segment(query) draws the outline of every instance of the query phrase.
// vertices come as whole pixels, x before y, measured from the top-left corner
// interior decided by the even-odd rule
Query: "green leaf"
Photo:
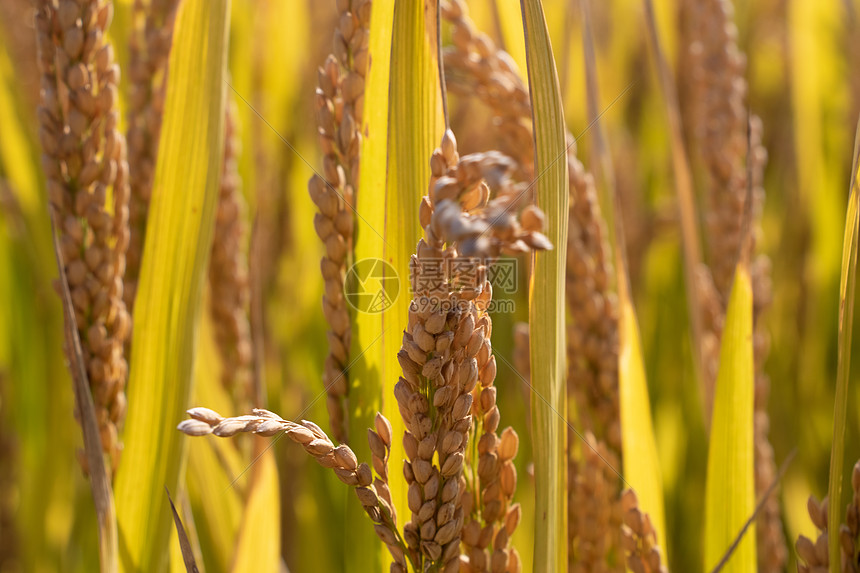
[[[223,122],[226,98],[224,76],[227,41],[229,0],[187,0],[180,5],[176,23],[164,117],[134,319],[133,350],[129,384],[129,408],[124,437],[125,447],[115,483],[122,570],[159,572],[166,568],[171,518],[163,487],[177,492],[184,465],[185,437],[174,429],[189,404],[203,283],[208,262],[218,189],[223,145]]]
[[[858,166],[860,155],[860,121],[858,121],[855,142],[851,185],[844,232],[841,268],[838,333],[838,358],[836,388],[834,407],[833,436],[830,462],[829,485],[828,531],[837,532],[842,521],[842,494],[846,420],[847,416],[848,394],[853,326],[858,240],[860,229],[860,209],[858,209]],[[829,535],[830,572],[839,573],[841,563],[839,535]]]
[[[567,481],[566,442],[567,426],[562,414],[566,411],[565,276],[569,197],[565,139],[565,127],[557,72],[542,6],[540,0],[521,0],[535,144],[536,201],[547,217],[547,235],[555,249],[534,254],[530,294],[529,321],[530,325],[531,373],[535,395],[532,399],[532,433],[535,474],[535,520],[534,571],[564,571],[567,566]]]
[[[707,469],[705,504],[705,541],[704,570],[709,571],[719,562],[755,509],[753,408],[754,386],[752,291],[748,262],[742,258],[736,269],[722,337],[719,368],[716,384]],[[745,535],[723,569],[727,572],[756,572],[756,543],[754,535]]]

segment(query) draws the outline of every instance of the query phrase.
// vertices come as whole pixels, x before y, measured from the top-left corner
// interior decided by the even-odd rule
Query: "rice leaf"
[[[163,571],[166,567],[167,548],[171,524],[169,508],[163,502],[162,487],[176,490],[183,472],[185,437],[173,429],[189,403],[203,282],[208,262],[220,174],[225,96],[224,70],[227,41],[229,0],[188,0],[180,5],[176,23],[162,129],[138,293],[134,316],[133,355],[130,370],[128,415],[124,437],[125,447],[115,483],[123,571]]]
[[[748,259],[742,257],[737,266],[722,337],[719,368],[716,383],[708,459],[705,500],[705,540],[704,569],[710,571],[720,561],[755,508],[753,408],[754,386],[752,291]],[[754,572],[756,568],[756,544],[754,535],[746,535],[741,541],[723,569],[727,572]]]
[[[379,0],[374,2],[371,14],[369,48],[369,63],[365,86],[365,102],[376,102],[364,108],[359,180],[356,202],[354,261],[369,259],[385,260],[385,236],[389,219],[392,227],[413,224],[410,219],[396,217],[389,209],[387,177],[389,132],[389,82],[391,78],[392,42],[402,42],[402,32],[398,32],[396,40],[392,36],[395,8],[395,0]],[[388,404],[396,404],[393,400],[383,401],[382,396],[392,394],[391,387],[397,380],[396,372],[386,371],[390,364],[384,353],[384,339],[389,336],[399,341],[400,329],[385,327],[396,311],[393,306],[379,313],[369,313],[354,309],[351,357],[353,363],[348,373],[350,386],[349,405],[349,435],[358,437],[350,444],[359,459],[370,460],[370,450],[364,438],[367,428],[373,427],[373,417]],[[347,502],[346,541],[350,546],[344,552],[352,557],[345,559],[345,571],[382,571],[383,553],[360,505],[350,494]],[[398,515],[407,516],[406,491],[397,479],[391,482],[392,499]],[[397,435],[402,435],[404,430],[399,415],[391,416],[389,411],[388,416]],[[401,451],[392,454],[397,459],[403,459],[402,445],[394,443]],[[393,302],[395,306],[404,302],[399,298]],[[399,31],[403,25],[395,24]]]
[[[852,178],[846,216],[841,267],[838,328],[838,359],[833,421],[833,437],[830,462],[829,481],[828,532],[838,532],[842,520],[842,500],[843,470],[845,450],[845,433],[847,412],[853,326],[858,240],[860,232],[860,209],[858,209],[858,166],[860,155],[860,121],[858,121],[853,158]],[[828,548],[832,573],[838,573],[840,569],[840,535],[828,535]]]
[[[536,203],[548,217],[546,233],[555,249],[534,254],[529,309],[531,364],[534,395],[532,399],[532,432],[535,475],[535,520],[534,571],[563,571],[567,566],[567,482],[566,443],[567,427],[562,414],[566,411],[565,330],[565,272],[569,198],[564,119],[558,77],[541,0],[521,0],[535,143]]]

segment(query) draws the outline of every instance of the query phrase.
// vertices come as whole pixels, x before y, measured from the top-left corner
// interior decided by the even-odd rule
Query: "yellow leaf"
[[[753,407],[754,389],[752,290],[748,263],[742,259],[736,269],[722,337],[719,368],[716,384],[708,458],[705,503],[705,538],[704,571],[710,571],[714,568],[732,544],[755,508]],[[746,534],[722,570],[726,573],[756,571],[756,541],[754,535]]]
[[[254,472],[250,488],[250,494],[246,503],[237,547],[232,569],[236,573],[242,573],[250,571],[278,571],[280,567],[280,501],[278,475],[273,449],[266,449],[250,471]]]
[[[641,511],[648,514],[658,535],[658,541],[665,564],[666,550],[666,531],[661,472],[653,426],[639,328],[633,305],[626,288],[619,288],[619,325],[620,339],[619,362],[619,400],[622,434],[622,450],[625,480],[637,494]]]

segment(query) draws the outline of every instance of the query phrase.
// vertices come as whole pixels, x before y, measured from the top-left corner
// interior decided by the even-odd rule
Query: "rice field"
[[[860,2],[749,0],[334,0],[2,0],[0,12],[0,572],[295,571],[398,572],[860,572],[860,423],[852,331],[860,212],[857,175],[860,150]]]

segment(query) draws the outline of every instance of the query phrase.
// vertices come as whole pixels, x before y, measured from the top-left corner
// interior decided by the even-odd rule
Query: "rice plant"
[[[519,0],[344,0],[317,2],[258,0],[6,0],[0,6],[0,462],[0,571],[200,571],[587,572],[750,571],[855,572],[860,570],[860,437],[851,364],[857,253],[860,131],[856,0],[837,3],[718,0]]]

